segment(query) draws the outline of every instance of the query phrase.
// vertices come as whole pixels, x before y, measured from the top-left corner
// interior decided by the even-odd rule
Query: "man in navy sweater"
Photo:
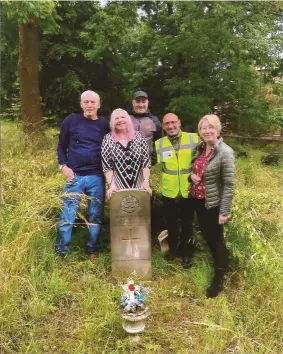
[[[101,146],[104,135],[109,132],[109,122],[101,117],[97,116],[97,112],[100,107],[100,98],[98,94],[93,91],[84,91],[81,96],[81,107],[84,113],[78,114],[72,114],[66,117],[61,128],[57,150],[58,162],[61,170],[66,179],[66,183],[64,191],[65,195],[63,203],[63,210],[61,214],[59,225],[59,237],[56,246],[56,250],[61,257],[64,258],[70,247],[72,228],[81,199],[84,194],[88,197],[89,224],[90,238],[86,245],[91,259],[94,262],[97,258],[99,251],[99,235],[101,228],[103,214],[105,186],[101,163]]]

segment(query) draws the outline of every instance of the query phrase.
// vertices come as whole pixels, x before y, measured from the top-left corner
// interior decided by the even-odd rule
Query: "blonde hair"
[[[221,129],[221,124],[220,120],[218,116],[213,114],[210,114],[203,116],[200,120],[198,124],[198,131],[200,134],[200,131],[202,124],[205,120],[212,126],[217,130],[218,135],[220,135]]]
[[[133,125],[130,117],[128,113],[124,110],[120,108],[116,108],[112,113],[110,119],[110,133],[114,141],[119,141],[119,138],[115,130],[115,125],[116,113],[121,112],[123,113],[126,119],[126,124],[129,141],[135,139],[135,133]]]

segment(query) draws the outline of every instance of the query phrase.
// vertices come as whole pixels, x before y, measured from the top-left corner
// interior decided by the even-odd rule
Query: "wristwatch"
[[[67,165],[65,164],[61,165],[59,165],[59,169],[62,170],[63,167]]]

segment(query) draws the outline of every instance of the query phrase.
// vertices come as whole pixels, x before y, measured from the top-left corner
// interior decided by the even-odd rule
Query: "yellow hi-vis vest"
[[[162,164],[162,195],[171,198],[176,198],[180,193],[183,198],[188,198],[188,194],[189,184],[188,180],[189,170],[191,166],[192,154],[193,149],[195,148],[199,140],[198,135],[194,133],[188,133],[182,132],[180,140],[180,148],[177,156],[173,146],[167,136],[160,139],[155,142],[155,146],[157,154],[157,162]]]

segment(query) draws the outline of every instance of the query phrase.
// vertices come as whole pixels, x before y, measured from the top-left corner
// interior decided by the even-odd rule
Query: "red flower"
[[[130,284],[129,283],[128,288],[130,291],[135,291],[135,288],[134,284]]]

